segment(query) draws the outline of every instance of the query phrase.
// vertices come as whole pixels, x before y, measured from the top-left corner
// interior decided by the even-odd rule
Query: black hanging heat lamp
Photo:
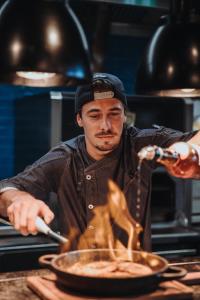
[[[79,21],[70,7],[68,1],[60,0],[7,0],[2,7],[0,11],[0,82],[19,85],[45,87],[50,86],[72,86],[89,82],[91,77],[88,46],[85,35]]]
[[[184,0],[172,0],[170,3],[170,15],[161,19],[161,23],[152,37],[149,43],[137,74],[136,83],[136,92],[139,94],[143,94],[163,96],[184,97],[200,97],[200,1]]]

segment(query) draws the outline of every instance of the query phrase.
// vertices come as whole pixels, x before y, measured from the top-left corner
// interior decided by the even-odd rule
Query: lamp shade
[[[140,66],[138,70],[136,82],[136,92],[140,94],[150,94],[162,96],[185,97],[199,97],[200,93],[200,17],[194,9],[191,14],[184,14],[184,16],[180,17],[167,18],[157,29],[150,40]]]
[[[10,83],[18,85],[37,86],[72,86],[84,83],[89,81],[91,76],[89,53],[87,41],[81,25],[69,5],[68,1],[58,0],[8,0],[2,7],[0,13],[0,82]]]

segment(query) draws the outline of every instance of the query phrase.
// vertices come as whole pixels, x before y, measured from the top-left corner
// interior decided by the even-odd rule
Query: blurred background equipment
[[[150,39],[138,71],[136,86],[137,93],[142,94],[151,94],[160,96],[183,97],[199,97],[200,93],[200,9],[200,5],[199,1],[175,0],[170,0],[170,9],[169,13],[161,18],[159,25]]]
[[[78,19],[66,0],[7,0],[1,8],[0,15],[0,71],[0,82],[9,83],[18,85],[42,87],[51,86],[75,86],[82,83],[89,82],[90,78],[90,64],[88,44],[82,27]]]

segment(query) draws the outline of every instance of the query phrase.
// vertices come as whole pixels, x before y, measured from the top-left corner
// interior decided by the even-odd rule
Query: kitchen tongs
[[[47,235],[56,240],[60,243],[65,243],[69,242],[69,240],[63,236],[51,230],[49,226],[39,217],[37,217],[36,220],[36,227],[38,231]],[[9,222],[2,218],[0,218],[0,223],[14,227],[13,226],[13,225]]]

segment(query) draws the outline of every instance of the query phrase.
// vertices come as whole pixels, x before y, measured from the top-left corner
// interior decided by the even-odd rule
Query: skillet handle
[[[51,263],[52,260],[57,257],[57,254],[46,254],[48,255],[44,255],[40,257],[39,258],[39,263],[40,265],[48,268],[49,269],[51,269],[52,268]]]
[[[174,266],[168,266],[168,268],[165,272],[161,273],[158,275],[161,282],[164,281],[175,280],[180,279],[186,275],[187,274],[187,270],[183,268]]]

